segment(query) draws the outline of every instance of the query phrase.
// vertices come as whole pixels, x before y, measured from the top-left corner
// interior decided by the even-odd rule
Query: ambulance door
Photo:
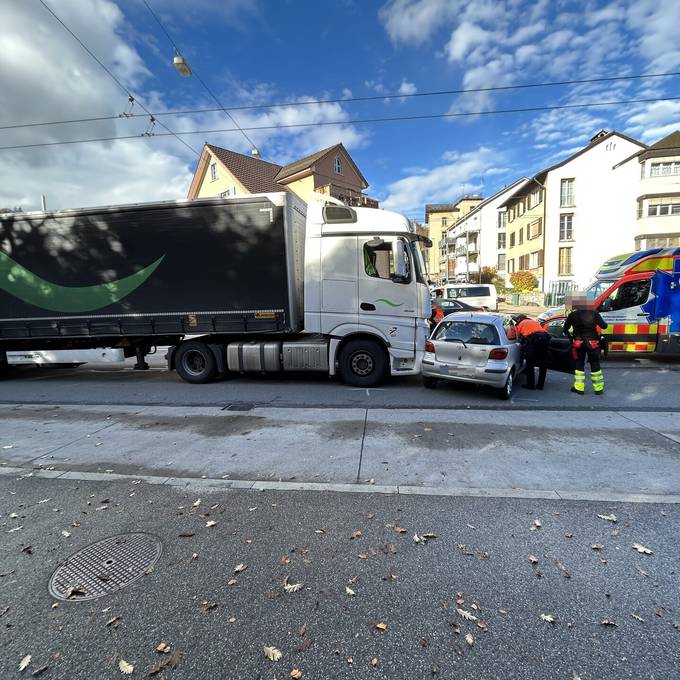
[[[598,310],[609,326],[604,332],[610,351],[654,351],[656,345],[657,331],[653,306],[652,289],[652,278],[650,274],[633,278],[625,278],[611,289],[608,295],[600,302]]]

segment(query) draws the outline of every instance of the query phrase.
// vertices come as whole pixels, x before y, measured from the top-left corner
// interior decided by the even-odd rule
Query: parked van
[[[463,283],[465,284],[449,284],[437,287],[432,290],[432,297],[441,297],[446,300],[451,300],[455,299],[475,307],[482,307],[487,311],[492,311],[494,312],[498,310],[497,297],[497,293],[494,285],[489,284],[485,284]]]

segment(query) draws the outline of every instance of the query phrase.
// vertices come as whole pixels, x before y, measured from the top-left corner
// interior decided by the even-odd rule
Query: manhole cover
[[[55,570],[49,582],[49,591],[56,599],[72,601],[89,600],[110,594],[138,580],[156,564],[162,553],[162,542],[155,536],[144,533],[128,533],[114,536],[92,544],[71,555],[66,561]]]

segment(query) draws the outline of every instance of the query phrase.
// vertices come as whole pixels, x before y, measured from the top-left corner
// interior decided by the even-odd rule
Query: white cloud
[[[396,43],[402,42],[419,45],[429,39],[430,35],[446,21],[457,14],[461,3],[456,0],[389,0],[380,8],[379,17],[391,39]]]
[[[401,95],[412,95],[417,93],[417,88],[414,83],[410,82],[406,80],[403,80],[397,92]]]
[[[50,209],[181,198],[186,196],[197,157],[173,137],[137,138],[132,140],[51,147],[0,152],[0,205],[22,205],[24,209],[38,209],[41,194],[46,194]],[[7,123],[65,119],[120,114],[126,106],[127,96],[38,3],[12,3],[4,8],[0,47],[4,66],[0,79],[0,120]],[[53,6],[68,26],[136,93],[144,92],[143,102],[153,111],[168,110],[174,106],[160,93],[149,90],[149,69],[128,38],[131,32],[118,6],[110,0],[73,0]],[[340,141],[352,150],[367,144],[368,133],[346,122],[336,125],[256,131],[247,133],[260,148],[264,158],[284,163]],[[0,146],[141,134],[148,124],[147,118],[116,119],[75,125],[51,126],[0,131]],[[348,121],[348,114],[339,103],[238,111],[233,114],[241,126],[264,126],[312,122]],[[222,111],[196,115],[158,118],[177,132],[234,127]],[[229,82],[230,99],[251,105],[282,99],[270,83],[240,84]],[[183,136],[187,143],[199,151],[204,140],[249,154],[250,145],[239,132]],[[214,107],[207,97],[184,108]],[[292,101],[319,98],[319,92],[313,95],[289,96]],[[239,2],[227,3],[233,10]],[[164,132],[158,123],[155,132]]]
[[[382,205],[387,209],[410,213],[421,208],[425,203],[450,201],[462,194],[479,190],[483,184],[483,176],[492,172],[499,160],[499,154],[488,147],[481,147],[475,151],[461,153],[454,151],[446,152],[443,157],[444,162],[424,172],[419,171],[388,185],[388,194]]]
[[[445,50],[448,57],[449,61],[459,61],[465,59],[473,50],[483,47],[494,39],[494,34],[473,23],[463,21],[452,33]]]

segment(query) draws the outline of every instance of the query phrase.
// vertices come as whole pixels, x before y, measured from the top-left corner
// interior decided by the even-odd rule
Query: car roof
[[[491,288],[491,284],[475,283],[448,283],[441,287],[445,288],[452,287],[460,288],[475,287],[480,287]]]
[[[451,320],[475,323],[490,323],[495,325],[499,323],[502,324],[507,315],[500,314],[475,312],[456,312],[445,316],[441,321]]]

